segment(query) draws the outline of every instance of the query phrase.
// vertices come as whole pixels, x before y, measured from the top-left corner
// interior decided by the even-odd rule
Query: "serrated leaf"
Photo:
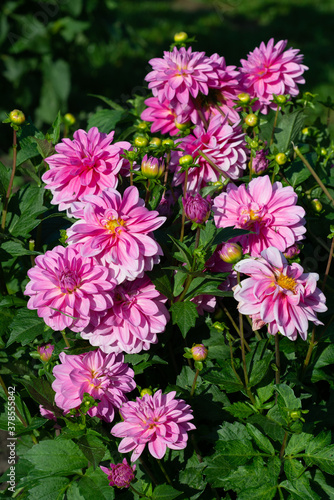
[[[330,474],[334,474],[334,445],[330,445],[321,450],[316,452],[306,451],[305,454],[301,454],[305,461],[308,466],[313,464],[318,466],[321,470]]]
[[[180,272],[182,273],[175,272],[177,273],[174,276],[174,282],[173,295],[174,297],[178,297],[182,292],[184,283],[187,278],[187,275],[188,274]]]
[[[31,143],[26,145],[21,149],[18,151],[17,155],[17,159],[16,166],[18,167],[23,163],[26,161],[36,157],[40,155],[39,151],[38,150],[37,145],[35,142],[31,142]]]
[[[152,496],[152,500],[172,500],[176,498],[182,494],[182,492],[178,491],[171,486],[166,484],[161,484],[163,485],[158,485],[154,490]]]
[[[157,290],[167,297],[168,299],[173,300],[173,291],[171,282],[172,278],[172,274],[170,271],[161,269],[159,266],[155,266],[153,271],[146,273],[155,286]]]
[[[43,440],[25,453],[25,459],[32,463],[38,471],[46,472],[50,475],[68,475],[73,473],[77,470],[87,466],[88,461],[78,446],[72,440]]]
[[[46,409],[51,411],[57,416],[62,417],[63,413],[58,407],[54,405],[55,392],[48,381],[42,378],[36,378],[30,381],[23,379],[21,382],[24,386],[28,392],[32,399],[33,399],[41,405]]]
[[[69,479],[65,477],[47,477],[42,479],[42,481],[35,486],[29,489],[29,500],[59,500],[63,499],[64,493],[67,488],[69,483]]]
[[[308,444],[313,437],[311,434],[303,433],[299,433],[301,434],[293,434],[290,438],[286,447],[285,454],[286,456],[291,455],[293,455],[299,453],[304,450],[305,450],[308,445]]]
[[[270,455],[275,455],[275,450],[269,439],[261,432],[254,426],[251,424],[247,423],[246,426],[248,432],[259,448]]]
[[[291,142],[295,141],[302,129],[304,125],[304,121],[305,117],[302,110],[298,110],[291,113],[285,114],[280,116],[278,120],[276,130],[274,136],[274,142],[277,148],[280,152],[284,152],[291,148]]]
[[[11,169],[6,167],[1,161],[0,164],[0,197],[5,198],[9,183],[11,174]]]
[[[249,403],[240,402],[236,402],[229,406],[223,409],[225,409],[225,410],[236,418],[245,419],[251,415],[254,414],[255,411]]]
[[[10,325],[11,333],[10,337],[7,343],[7,347],[16,342],[20,342],[23,346],[34,340],[38,335],[42,335],[44,331],[45,324],[43,319],[38,317],[36,312],[28,309],[20,309],[17,313],[14,319]]]
[[[114,130],[118,122],[123,118],[124,114],[124,110],[116,110],[102,109],[93,114],[88,120],[87,128],[89,129],[93,127],[97,127],[101,133],[109,133]]]
[[[172,319],[173,323],[178,325],[183,336],[185,338],[189,330],[195,326],[196,322],[196,318],[198,318],[198,314],[196,306],[193,302],[188,301],[178,302],[172,304],[170,310],[172,314]]]
[[[125,111],[125,109],[120,105],[114,101],[107,97],[100,95],[92,94],[88,94],[89,96],[98,98],[107,104],[112,108],[116,110],[123,111]]]
[[[85,474],[77,483],[78,488],[76,494],[79,496],[72,496],[73,500],[80,500],[81,496],[85,500],[113,500],[115,497],[115,492],[114,488],[110,487],[108,479],[106,474],[98,467],[94,471],[92,467],[88,469]]]
[[[311,173],[310,172],[301,161],[295,161],[285,169],[283,173],[292,186],[295,187],[299,185],[310,177]],[[307,160],[311,162],[310,155],[306,155]]]
[[[244,388],[242,383],[237,377],[232,368],[230,364],[226,363],[224,366],[218,369],[214,368],[207,370],[201,376],[206,380],[212,383],[221,385],[224,390],[229,393],[238,392]]]
[[[260,383],[262,379],[266,376],[267,372],[273,358],[273,354],[268,350],[266,348],[267,344],[267,340],[262,340],[257,344],[255,349],[251,353],[247,354],[246,358],[246,362],[248,371],[249,381],[249,387],[252,387]]]
[[[254,500],[256,497],[256,500],[270,500],[274,499],[277,491],[278,485],[273,484],[270,482],[261,485],[261,486],[254,488],[248,488],[240,492],[238,496],[238,500]]]
[[[182,262],[188,264],[189,268],[191,268],[192,262],[192,256],[187,245],[184,243],[177,240],[173,237],[169,235],[170,238],[179,250],[180,252],[180,256],[176,253],[174,254],[175,258],[176,258]]]
[[[221,243],[226,242],[232,238],[252,233],[250,231],[242,229],[235,229],[235,228],[231,226],[231,227],[222,228],[217,231],[216,235],[213,240],[212,245],[217,245]]]
[[[91,434],[87,434],[78,439],[77,443],[79,447],[85,456],[92,465],[95,470],[102,460],[106,452],[106,448],[101,440],[96,436]]]

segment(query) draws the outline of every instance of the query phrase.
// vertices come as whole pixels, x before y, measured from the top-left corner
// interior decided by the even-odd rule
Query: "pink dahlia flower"
[[[134,472],[136,468],[136,465],[130,466],[125,458],[124,458],[122,462],[117,464],[110,463],[110,468],[105,467],[100,465],[100,469],[108,476],[109,484],[110,486],[120,488],[129,488],[131,483],[135,477]]]
[[[121,194],[113,189],[107,189],[98,196],[94,195],[87,195],[82,202],[76,203],[73,209],[73,216],[80,219],[67,230],[69,244],[78,243],[82,256],[93,257],[100,263],[114,269],[119,283],[125,279],[133,280],[147,270],[151,270],[154,264],[158,262],[162,251],[160,247],[153,237],[152,232],[161,226],[166,218],[160,217],[157,211],[151,211],[146,208],[144,201],[139,196],[137,187],[131,186],[126,189],[122,198]]]
[[[289,265],[283,254],[276,248],[271,247],[261,252],[261,258],[256,259],[250,258],[241,261],[234,266],[236,270],[249,276],[234,288],[234,297],[239,302],[238,309],[243,314],[249,314],[253,316],[258,328],[267,323],[269,333],[274,335],[279,332],[291,340],[296,340],[298,332],[304,341],[306,340],[308,331],[308,321],[311,321],[317,325],[322,324],[317,318],[316,313],[327,311],[325,295],[316,286],[319,276],[315,273],[305,273],[302,267],[296,263]]]
[[[28,276],[30,280],[27,285],[24,294],[30,296],[27,306],[30,309],[37,309],[38,316],[43,318],[46,324],[56,331],[61,331],[67,327],[76,332],[88,325],[92,312],[101,312],[112,306],[112,291],[116,285],[113,271],[96,263],[93,259],[81,256],[76,246],[68,247],[57,246],[52,250],[36,257],[35,266],[28,271]]]
[[[186,50],[183,46],[178,50],[175,46],[172,52],[164,51],[164,58],[153,58],[149,62],[154,70],[146,76],[145,80],[149,82],[149,87],[152,91],[153,95],[158,98],[162,104],[166,98],[174,108],[179,102],[182,105],[186,105],[200,93],[207,95],[210,87],[215,87],[218,83],[218,76],[213,67],[212,61],[205,54],[205,52],[192,52],[191,46]]]
[[[227,118],[224,119],[221,115],[216,115],[210,122],[207,131],[201,123],[193,131],[194,135],[190,134],[184,138],[179,146],[184,152],[172,153],[172,165],[176,166],[173,182],[176,185],[183,184],[185,179],[185,173],[180,171],[178,160],[180,156],[190,154],[194,158],[202,152],[216,165],[217,169],[213,168],[207,160],[200,155],[195,162],[200,167],[193,167],[188,169],[188,179],[187,190],[197,192],[209,182],[217,182],[221,176],[220,171],[233,179],[240,177],[242,170],[246,169],[247,158],[246,147],[243,134],[240,127],[235,125],[232,126],[228,124]]]
[[[179,133],[180,131],[176,126],[176,122],[181,124],[186,122],[192,109],[188,106],[185,106],[185,110],[178,110],[178,116],[176,113],[175,109],[172,109],[168,100],[159,101],[158,97],[151,97],[145,100],[145,103],[148,107],[141,113],[141,119],[152,123],[151,128],[151,133],[159,132],[173,136]]]
[[[118,183],[118,174],[125,160],[121,156],[124,149],[129,149],[131,145],[127,142],[119,142],[111,144],[115,132],[108,134],[99,133],[97,127],[93,127],[87,132],[81,129],[74,132],[73,141],[67,138],[62,139],[62,143],[55,146],[57,153],[45,159],[50,168],[41,178],[46,184],[46,189],[50,189],[53,195],[52,204],[59,205],[59,210],[66,210],[71,209],[72,203],[81,199],[88,194],[100,195],[101,191],[109,187],[116,188]]]
[[[95,346],[99,346],[104,353],[115,352],[137,353],[143,350],[148,350],[151,345],[158,342],[157,333],[163,332],[169,319],[169,314],[164,304],[168,299],[157,291],[153,283],[146,276],[132,281],[126,281],[114,289],[113,307],[106,311],[105,316],[95,315],[92,319],[91,323],[82,331],[81,336]]]
[[[188,437],[187,432],[196,428],[193,424],[189,422],[193,417],[191,408],[182,400],[175,399],[175,391],[165,394],[158,390],[153,396],[146,394],[141,398],[137,397],[135,402],[130,401],[124,404],[120,409],[120,413],[124,421],[115,425],[111,431],[112,435],[123,438],[117,450],[121,453],[126,453],[134,450],[131,457],[132,462],[138,459],[142,453],[147,442],[149,451],[153,457],[160,459],[165,455],[167,448],[177,450],[184,449],[187,445],[187,441]]]
[[[213,210],[215,223],[218,228],[225,227],[233,227],[249,230],[253,233],[235,238],[241,244],[244,253],[249,253],[253,256],[260,256],[263,249],[274,246],[283,252],[290,246],[304,238],[303,234],[306,233],[304,216],[305,212],[303,208],[296,205],[298,197],[291,186],[283,187],[279,181],[271,185],[270,179],[267,175],[252,180],[247,188],[244,184],[238,187],[229,183],[226,193],[221,193],[214,201]]]
[[[124,362],[124,358],[122,354],[105,354],[98,350],[79,355],[68,355],[63,352],[59,355],[61,364],[54,367],[53,374],[56,378],[52,385],[53,390],[56,392],[55,399],[55,404],[66,412],[79,407],[81,404],[85,393],[87,393],[95,399],[100,401],[98,405],[89,409],[88,415],[95,416],[108,422],[112,422],[114,418],[115,408],[120,408],[123,403],[127,401],[125,394],[135,389],[136,385],[133,378],[135,373]]]
[[[298,54],[299,50],[293,49],[284,50],[287,44],[287,40],[278,41],[275,46],[273,38],[268,41],[267,47],[262,41],[259,48],[255,48],[254,51],[249,53],[247,60],[241,59],[242,68],[240,70],[243,76],[242,83],[244,87],[244,91],[248,92],[252,98],[256,97],[259,99],[255,103],[253,109],[255,110],[260,109],[262,113],[267,114],[270,108],[276,109],[277,105],[271,101],[273,100],[273,94],[280,95],[289,94],[295,97],[299,92],[298,85],[306,82],[303,76],[304,71],[308,69],[305,65],[301,64],[304,55]]]

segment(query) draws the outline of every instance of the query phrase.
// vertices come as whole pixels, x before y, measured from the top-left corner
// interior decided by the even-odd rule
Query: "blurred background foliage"
[[[102,105],[92,94],[104,95],[124,106],[127,100],[135,95],[149,95],[144,79],[150,68],[147,61],[153,57],[161,57],[163,50],[168,50],[175,32],[184,31],[196,37],[197,43],[192,45],[194,50],[206,51],[209,55],[216,52],[225,57],[227,64],[239,66],[241,60],[262,41],[288,39],[288,45],[299,49],[305,55],[304,62],[310,69],[306,74],[307,83],[302,89],[318,94],[318,100],[326,100],[327,96],[334,96],[333,32],[334,18],[334,0],[281,0],[277,1],[263,0],[156,0],[152,1],[120,0],[12,0],[2,2],[0,18],[0,69],[1,73],[0,114],[2,120],[12,108],[19,108],[39,127],[51,124],[59,110],[64,114],[69,112],[75,115],[78,125],[86,129],[88,116]],[[3,124],[0,139],[0,149],[7,152],[11,139],[11,130]],[[324,116],[325,108],[319,104],[312,113]]]

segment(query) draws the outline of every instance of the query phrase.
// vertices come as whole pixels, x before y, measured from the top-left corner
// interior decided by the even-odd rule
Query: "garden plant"
[[[86,130],[77,127],[74,115],[58,113],[49,131],[38,130],[24,109],[9,111],[3,126],[13,128],[12,166],[0,164],[1,224],[0,240],[1,396],[0,428],[8,433],[8,469],[1,478],[6,487],[0,496],[30,500],[151,499],[321,500],[334,498],[334,443],[332,437],[334,404],[333,279],[330,274],[334,245],[334,145],[328,129],[334,104],[330,98],[322,103],[328,119],[311,121],[309,113],[318,97],[302,90],[308,68],[303,64],[303,55],[284,40],[266,40],[246,54],[237,67],[228,65],[223,55],[200,52],[194,39],[177,32],[170,48],[149,61],[150,69],[145,79],[152,97],[135,96],[122,105],[106,96],[97,96],[105,106],[89,117]]]

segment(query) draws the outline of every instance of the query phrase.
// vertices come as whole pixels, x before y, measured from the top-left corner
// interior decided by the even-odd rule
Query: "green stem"
[[[129,487],[131,490],[139,496],[143,498],[147,498],[149,499],[152,497],[145,496],[147,495],[141,493],[137,490],[130,484]]]
[[[165,166],[165,170],[164,177],[163,186],[165,187],[167,183],[168,177],[169,167],[171,156],[171,151],[168,151],[167,154]]]
[[[193,279],[192,275],[188,275],[185,283],[184,288],[181,294],[175,302],[181,302],[184,298],[186,294]],[[197,227],[194,250],[195,251],[198,247],[200,239],[200,227]],[[195,254],[194,253],[193,260],[191,270],[192,271],[193,271],[195,266],[196,260]]]
[[[233,318],[229,312],[225,305],[220,302],[220,304],[224,311],[226,315],[229,319],[240,338],[241,338],[240,330],[239,329]],[[251,350],[246,340],[244,340],[244,342],[246,349],[247,349],[249,353]]]
[[[148,466],[147,466],[142,457],[139,457],[139,460],[145,471],[148,475],[152,481],[155,486],[159,485],[155,477]]]
[[[160,468],[164,475],[168,483],[172,486],[172,483],[162,463],[160,459],[157,459],[158,465],[159,463]]]
[[[279,336],[278,332],[275,336],[275,358],[277,371],[275,373],[275,382],[276,384],[280,384],[280,360],[279,341]]]
[[[147,207],[149,201],[150,195],[150,188],[149,190],[150,185],[150,181],[148,178],[146,188],[145,205]]]
[[[293,148],[295,152],[300,159],[310,172],[321,188],[324,193],[334,206],[334,199],[329,192],[319,177],[310,164],[302,154],[299,149],[298,147],[293,145]]]
[[[284,455],[286,444],[288,436],[288,432],[286,430],[284,436],[283,440],[282,445],[280,452],[279,459],[280,457],[281,461]]]
[[[313,350],[313,349],[317,342],[315,342],[315,326],[314,326],[312,331],[312,335],[309,346],[307,354],[303,365],[302,372],[302,376],[303,376],[309,364]]]
[[[232,342],[230,334],[227,334],[229,343],[230,351],[231,366],[236,377],[241,385],[243,385],[243,383],[235,368],[233,354]]]
[[[190,397],[192,397],[194,394],[196,386],[197,379],[200,371],[201,370],[197,369],[195,374],[192,386],[190,393]]]
[[[7,191],[2,214],[1,228],[3,232],[5,229],[6,220],[9,200],[11,193],[13,183],[16,169],[17,149],[17,136],[16,131],[17,130],[13,129],[13,163],[11,175]]]
[[[276,112],[274,120],[273,128],[272,130],[271,137],[269,145],[269,147],[273,144],[274,134],[277,123],[279,110],[280,110],[280,108],[278,105]]]
[[[130,186],[133,186],[133,161],[131,160],[129,160],[130,166]]]
[[[331,244],[330,251],[327,263],[325,274],[323,281],[321,290],[324,291],[326,283],[329,273],[333,256],[334,248],[334,238],[332,238]]]
[[[245,355],[245,343],[244,336],[243,321],[243,317],[241,313],[239,311],[239,326],[241,341],[241,346],[242,360],[244,376],[246,390],[248,387],[248,382],[249,384],[247,369]]]
[[[183,242],[184,234],[185,216],[185,209],[183,203],[182,204],[182,218],[181,227],[180,242]],[[187,188],[188,174],[188,167],[185,172],[185,177],[183,191],[183,198],[186,199]]]
[[[66,346],[69,348],[70,348],[70,344],[66,336],[66,334],[64,330],[62,331],[61,332],[61,333],[65,342]]]

